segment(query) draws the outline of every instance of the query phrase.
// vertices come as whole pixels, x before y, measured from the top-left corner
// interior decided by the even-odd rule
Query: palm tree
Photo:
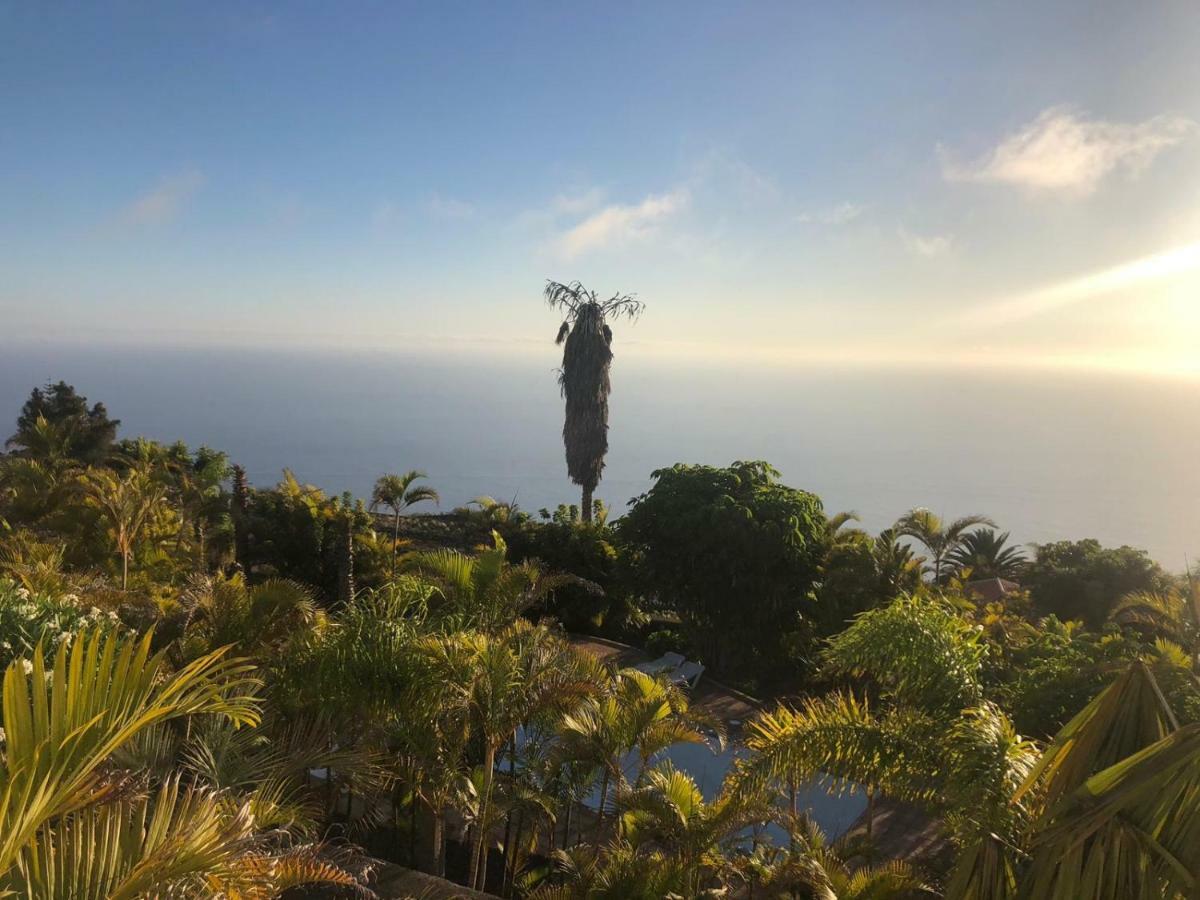
[[[904,593],[910,593],[919,587],[921,579],[921,569],[923,558],[915,556],[908,544],[897,539],[897,533],[892,529],[884,529],[874,540],[872,546],[872,555],[880,580],[881,595],[889,599]]]
[[[482,745],[483,755],[476,821],[488,823],[497,753],[514,739],[520,726],[552,709],[560,712],[572,707],[593,690],[593,670],[573,665],[578,655],[544,627],[518,621],[498,633],[462,632],[430,641],[426,647],[433,676],[462,684],[463,701],[476,736]],[[481,888],[486,879],[487,828],[479,827],[473,844],[468,886]],[[461,680],[466,669],[467,681]]]
[[[769,804],[758,794],[742,791],[724,792],[712,802],[706,802],[694,779],[666,762],[649,770],[642,785],[624,794],[619,800],[625,837],[635,847],[652,846],[679,860],[687,885],[686,897],[700,897],[706,876],[720,871],[726,863],[721,849],[753,823],[766,821],[770,814]]]
[[[602,848],[587,843],[552,853],[548,871],[530,873],[523,886],[531,889],[527,895],[531,900],[657,900],[684,896],[687,889],[686,873],[678,859],[660,851],[634,847],[625,841],[617,840]]]
[[[554,590],[567,585],[577,585],[594,592],[602,591],[597,585],[575,576],[545,573],[536,562],[512,564],[507,561],[507,545],[497,532],[493,532],[493,545],[471,556],[449,548],[415,553],[405,557],[405,567],[430,579],[439,589],[445,602],[439,613],[443,619],[452,620],[457,629],[476,628],[493,631],[509,624],[525,611],[546,599]]]
[[[181,642],[184,658],[191,658],[224,646],[234,646],[240,654],[267,662],[289,641],[323,621],[311,590],[303,585],[283,579],[271,579],[252,586],[246,584],[243,576],[239,574],[230,578],[194,577],[179,600],[188,615]]]
[[[724,726],[717,718],[690,708],[685,693],[664,680],[633,669],[617,671],[605,691],[586,700],[576,709],[564,715],[559,725],[557,755],[560,761],[581,764],[599,774],[600,790],[595,832],[598,841],[601,835],[611,789],[621,792],[627,787],[626,758],[636,749],[639,762],[634,784],[640,786],[652,757],[678,743],[707,743],[702,727],[710,730],[723,742]]]
[[[393,515],[393,525],[391,567],[391,578],[395,580],[399,529],[401,516],[404,510],[418,503],[426,501],[440,502],[439,493],[431,487],[413,483],[428,476],[419,470],[411,470],[401,475],[385,474],[375,482],[370,509],[373,513],[380,506],[390,509]]]
[[[935,585],[942,583],[943,565],[949,555],[962,545],[968,529],[981,525],[995,527],[994,523],[985,516],[977,515],[964,516],[947,523],[928,509],[918,508],[912,510],[899,519],[893,529],[896,535],[915,539],[930,551],[932,564],[931,571]]]
[[[1200,648],[1200,592],[1190,588],[1186,593],[1182,592],[1163,593],[1144,591],[1133,592],[1122,597],[1109,614],[1109,619],[1118,625],[1139,631],[1152,638],[1160,638],[1175,643],[1194,656]]]
[[[734,866],[754,888],[752,896],[770,898],[816,897],[822,900],[910,900],[920,896],[937,896],[910,865],[901,861],[892,861],[876,865],[864,865],[852,868],[846,861],[856,855],[856,847],[841,841],[830,843],[824,832],[807,814],[786,821],[790,838],[789,847],[760,846],[752,856],[734,862]]]
[[[1033,858],[1021,884],[1025,896],[1054,900],[1085,896],[1106,900],[1192,896],[1200,875],[1196,811],[1200,798],[1200,723],[1180,727],[1147,665],[1136,660],[1060,731],[1013,797],[1013,803],[1031,804],[1037,814],[1028,838]]]
[[[213,782],[201,769],[184,763],[188,777],[177,772],[154,773],[133,765],[129,754],[146,747],[171,748],[171,725],[182,718],[223,722],[231,735],[236,726],[255,726],[260,720],[251,667],[218,650],[170,674],[162,654],[150,656],[151,635],[125,638],[96,628],[59,647],[49,668],[41,646],[5,672],[3,693],[4,753],[0,755],[0,895],[52,900],[181,896],[231,896],[266,900],[287,887],[319,881],[356,885],[356,879],[329,859],[321,859],[318,847],[292,842],[296,806],[289,803],[279,767],[247,794]],[[282,759],[273,746],[262,759]]]
[[[84,502],[99,511],[109,525],[121,564],[121,589],[128,589],[129,562],[144,532],[156,514],[165,507],[166,491],[143,467],[134,467],[122,476],[109,469],[89,469],[81,477]]]
[[[564,317],[555,342],[564,346],[559,382],[565,402],[565,416],[563,433],[568,473],[571,480],[582,488],[581,511],[584,522],[592,521],[594,491],[600,480],[608,447],[608,398],[611,390],[610,375],[612,333],[607,321],[610,317],[638,318],[645,306],[632,295],[617,294],[601,302],[594,291],[587,291],[578,281],[568,284],[548,281],[543,294],[549,306],[563,311]]]
[[[958,573],[969,568],[972,578],[979,579],[995,578],[1016,579],[1027,564],[1027,558],[1020,548],[1008,544],[1009,532],[999,533],[993,528],[982,528],[964,535],[960,543],[949,552],[947,559]]]

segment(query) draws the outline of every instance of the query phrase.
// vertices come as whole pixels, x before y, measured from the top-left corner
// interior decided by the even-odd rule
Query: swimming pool
[[[714,745],[683,743],[674,745],[652,758],[651,765],[668,760],[678,769],[687,773],[694,779],[706,801],[711,801],[718,795],[724,780],[735,760],[749,753],[745,748],[737,745],[726,745],[719,753]],[[862,791],[854,790],[843,792],[833,791],[829,779],[820,779],[800,787],[798,791],[798,809],[808,811],[812,818],[831,839],[845,832],[866,808],[866,797]],[[639,760],[637,753],[630,753],[624,758],[623,767],[627,777],[631,780],[636,776]],[[600,790],[597,786],[584,802],[592,809],[598,808]],[[784,836],[782,830],[772,827],[766,831],[778,840]]]

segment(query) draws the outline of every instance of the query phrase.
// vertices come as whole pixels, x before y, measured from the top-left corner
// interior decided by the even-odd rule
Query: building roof
[[[990,578],[966,582],[964,586],[967,592],[985,603],[996,602],[1013,593],[1020,591],[1020,584],[1001,578]]]

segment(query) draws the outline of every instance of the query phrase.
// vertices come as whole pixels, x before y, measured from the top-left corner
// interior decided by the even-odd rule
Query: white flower
[[[32,672],[33,666],[32,662],[30,660],[22,658],[20,661],[25,674],[29,674]]]

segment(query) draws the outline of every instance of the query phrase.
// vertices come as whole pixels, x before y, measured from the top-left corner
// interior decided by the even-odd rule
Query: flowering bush
[[[117,625],[117,614],[104,611],[94,606],[84,606],[76,595],[68,594],[57,596],[31,592],[9,578],[0,578],[0,673],[16,658],[28,658],[40,639],[48,651],[69,640],[78,632],[99,623]]]

